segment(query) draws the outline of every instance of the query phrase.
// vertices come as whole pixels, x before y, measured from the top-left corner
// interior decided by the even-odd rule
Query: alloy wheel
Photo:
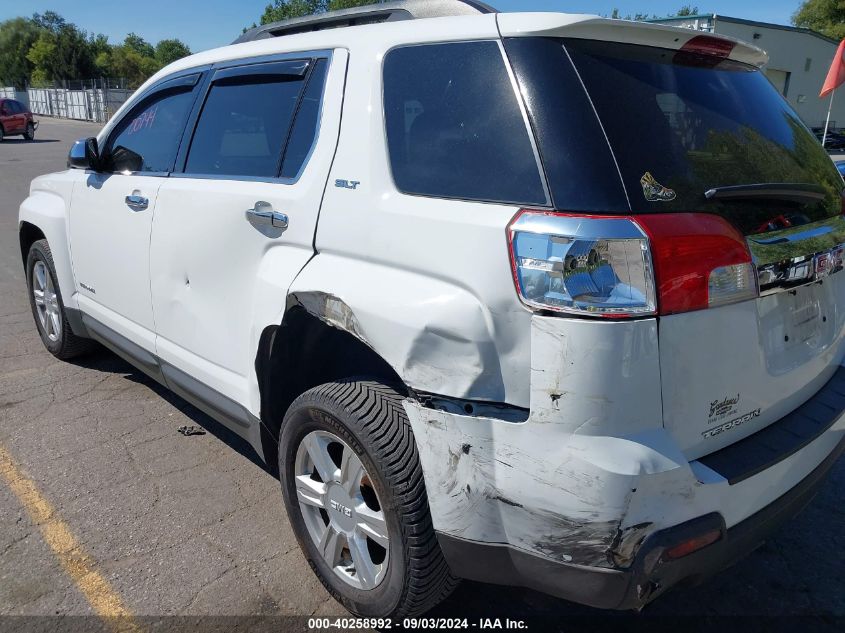
[[[50,341],[55,342],[60,339],[62,331],[62,318],[57,295],[52,278],[48,269],[44,262],[40,260],[34,264],[32,275],[32,289],[38,317],[42,329]]]
[[[298,503],[309,534],[323,559],[338,577],[353,587],[364,590],[374,589],[385,577],[389,560],[389,537],[385,516],[369,474],[358,456],[340,437],[325,431],[312,431],[304,437],[297,448],[294,477]]]

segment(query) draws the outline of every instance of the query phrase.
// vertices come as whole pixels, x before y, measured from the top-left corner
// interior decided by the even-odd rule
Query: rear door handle
[[[125,202],[132,210],[139,211],[148,208],[149,203],[148,199],[142,196],[137,191],[130,195],[126,196]]]
[[[263,201],[259,201],[255,203],[254,208],[246,210],[246,219],[255,226],[268,226],[284,230],[288,228],[289,224],[289,219],[286,214],[273,210],[271,204]]]

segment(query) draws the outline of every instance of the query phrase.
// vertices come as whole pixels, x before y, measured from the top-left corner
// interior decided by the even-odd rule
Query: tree
[[[187,45],[177,39],[166,39],[158,42],[155,48],[155,60],[163,67],[181,58],[191,55],[191,52]]]
[[[190,49],[178,39],[161,40],[154,46],[137,33],[129,33],[121,44],[115,46],[109,43],[107,36],[102,34],[88,34],[55,12],[49,11],[42,14],[35,13],[31,18],[19,17],[0,23],[0,85],[23,87],[30,82],[43,85],[57,80],[85,80],[97,77],[125,78],[131,86],[137,86],[164,66],[191,53]]]
[[[260,24],[266,24],[277,21],[318,13],[325,10],[325,2],[322,0],[275,0],[272,5],[267,5],[260,19]]]
[[[19,17],[0,23],[0,85],[6,86],[11,85],[22,89],[30,79],[34,66],[27,56],[28,52],[39,37],[39,29],[32,21],[25,18]]]
[[[326,11],[343,9],[379,3],[379,0],[274,0],[273,4],[267,5],[259,23],[264,24],[297,17],[321,13]]]
[[[144,40],[144,38],[134,33],[129,33],[125,39],[123,45],[143,57],[152,58],[155,56],[155,50],[153,46]]]
[[[805,0],[792,17],[792,21],[795,26],[808,28],[821,33],[831,38],[838,40],[845,39],[845,3],[840,0]]]
[[[125,78],[129,86],[134,88],[139,86],[162,67],[155,58],[142,55],[129,45],[124,44],[112,48],[108,61],[108,76]]]
[[[379,0],[331,0],[328,4],[328,10],[337,10],[362,6],[379,3]]]
[[[92,76],[95,69],[94,58],[87,34],[54,12],[49,11],[42,14],[34,14],[31,20],[40,33],[25,57],[33,64],[32,73],[32,81],[39,83],[62,79],[86,78]]]
[[[679,17],[690,16],[698,15],[699,10],[698,6],[685,5],[681,7],[676,15]]]
[[[39,36],[30,49],[26,56],[33,67],[31,75],[32,81],[37,85],[44,85],[54,78],[53,70],[54,62],[56,55],[56,48],[55,37],[48,32],[44,31]]]
[[[613,8],[609,16],[605,15],[605,17],[609,17],[613,19],[622,19],[630,21],[646,21],[650,19],[658,20],[660,16],[653,14],[650,15],[645,12],[639,12],[632,14],[628,14],[623,17],[619,9],[617,8]],[[686,5],[681,8],[677,14],[670,14],[669,17],[692,15],[696,15],[699,7],[690,7],[690,5]]]

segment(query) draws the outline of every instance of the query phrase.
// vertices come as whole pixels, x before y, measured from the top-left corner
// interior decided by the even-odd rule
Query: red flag
[[[839,45],[823,86],[819,96],[823,98],[845,82],[845,50],[845,39]]]

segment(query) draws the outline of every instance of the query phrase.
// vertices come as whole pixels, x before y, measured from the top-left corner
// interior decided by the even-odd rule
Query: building
[[[773,24],[717,15],[696,15],[657,19],[652,22],[728,36],[751,43],[763,49],[769,54],[770,60],[765,73],[809,127],[824,126],[830,98],[819,98],[819,93],[837,49],[839,42],[809,29]],[[831,127],[845,127],[845,89],[835,95],[831,119]]]

